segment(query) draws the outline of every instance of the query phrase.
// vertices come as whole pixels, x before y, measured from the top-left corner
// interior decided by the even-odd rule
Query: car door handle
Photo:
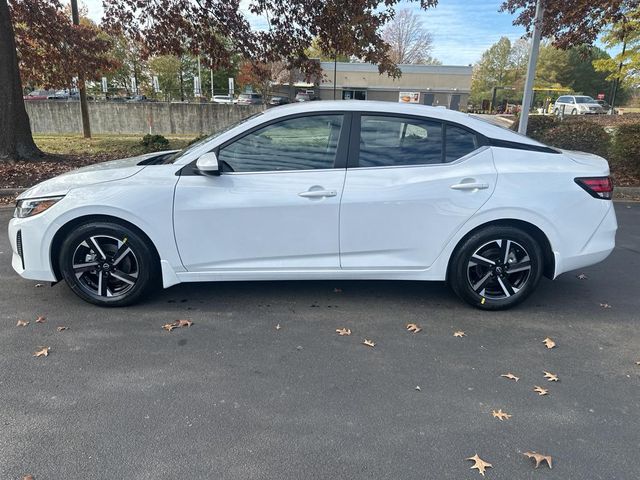
[[[335,190],[310,190],[312,191],[307,191],[297,194],[301,197],[310,198],[329,197],[333,197],[337,195],[337,191]]]
[[[463,183],[451,185],[450,188],[456,190],[474,190],[485,189],[489,188],[489,184],[483,183],[479,183],[473,182],[475,183]]]

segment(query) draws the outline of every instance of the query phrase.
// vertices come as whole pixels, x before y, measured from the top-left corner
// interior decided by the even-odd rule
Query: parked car
[[[556,101],[554,107],[554,113],[559,116],[562,112],[565,115],[573,115],[596,114],[604,113],[604,111],[600,105],[592,97],[577,95],[566,95],[564,96],[560,96]]]
[[[244,93],[239,95],[237,103],[240,105],[250,105],[263,104],[263,97],[261,94],[253,93]]]
[[[290,101],[288,97],[282,96],[272,96],[269,102],[269,105],[275,106],[288,104]]]
[[[296,94],[295,101],[298,102],[305,102],[312,101],[312,98],[310,94],[306,92],[299,92]]]
[[[39,89],[41,90],[34,90],[27,94],[23,96],[23,100],[28,101],[43,100],[54,99],[56,92],[55,90],[45,90]]]
[[[120,306],[135,303],[161,280],[165,288],[183,282],[243,280],[335,280],[340,279],[447,280],[456,294],[472,305],[489,311],[518,305],[536,289],[543,275],[550,278],[603,261],[614,247],[617,222],[611,199],[613,190],[607,160],[592,154],[558,150],[463,113],[420,105],[383,102],[328,101],[289,105],[256,114],[181,151],[160,152],[88,167],[42,182],[19,195],[14,217],[9,224],[13,268],[24,278],[52,282],[64,279],[78,297],[100,306]]]
[[[236,101],[233,96],[229,95],[214,95],[212,98],[212,102],[215,103],[223,103],[228,104],[237,103],[237,99]]]

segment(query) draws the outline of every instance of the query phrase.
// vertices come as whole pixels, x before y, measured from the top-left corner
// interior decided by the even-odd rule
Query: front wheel
[[[62,243],[59,261],[60,270],[64,279],[74,293],[84,300],[97,305],[117,307],[129,305],[137,301],[149,291],[157,277],[157,265],[153,251],[142,236],[124,225],[106,222],[94,222],[79,226],[68,235]]]
[[[535,239],[525,231],[512,227],[491,226],[481,230],[464,241],[457,249],[450,264],[449,281],[455,293],[469,304],[484,310],[498,310],[510,308],[525,300],[538,286],[543,270],[544,261],[541,248]]]

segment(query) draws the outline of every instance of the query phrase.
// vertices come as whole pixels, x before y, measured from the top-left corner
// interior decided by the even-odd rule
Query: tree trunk
[[[14,31],[10,17],[7,0],[0,0],[0,151],[0,162],[19,160],[33,160],[42,155],[33,140],[29,120],[24,103],[22,87],[16,51]]]

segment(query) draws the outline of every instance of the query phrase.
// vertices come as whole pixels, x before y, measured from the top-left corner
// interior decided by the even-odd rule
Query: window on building
[[[367,91],[365,90],[343,90],[342,95],[342,99],[345,100],[367,100]]]

